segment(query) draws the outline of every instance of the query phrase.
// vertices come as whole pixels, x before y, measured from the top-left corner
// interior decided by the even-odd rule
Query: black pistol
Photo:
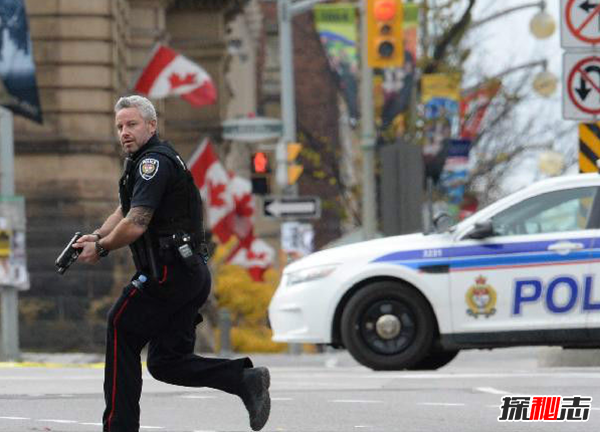
[[[56,260],[55,264],[57,268],[59,274],[63,275],[68,268],[76,261],[82,249],[73,248],[73,244],[82,236],[82,232],[76,232],[74,236]]]

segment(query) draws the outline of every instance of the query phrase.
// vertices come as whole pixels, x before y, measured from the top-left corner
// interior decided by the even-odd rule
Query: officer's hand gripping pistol
[[[77,249],[72,246],[78,239],[82,237],[82,232],[76,232],[74,236],[56,260],[55,264],[57,268],[58,273],[62,275],[77,259],[80,255],[81,249]]]

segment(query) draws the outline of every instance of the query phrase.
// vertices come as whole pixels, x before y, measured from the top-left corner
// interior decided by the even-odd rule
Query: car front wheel
[[[414,366],[428,354],[432,345],[434,334],[434,317],[429,305],[422,295],[410,286],[402,283],[385,281],[373,283],[359,290],[349,301],[344,310],[341,320],[341,333],[344,344],[354,358],[360,363],[375,370],[402,370]]]

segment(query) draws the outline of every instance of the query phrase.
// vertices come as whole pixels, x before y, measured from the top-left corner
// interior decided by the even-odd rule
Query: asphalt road
[[[358,365],[344,353],[331,353],[313,356],[253,356],[255,363],[270,366],[272,374],[272,415],[264,431],[428,431],[600,431],[600,367],[540,367],[540,349],[525,348],[463,353],[451,364],[435,372],[374,372]],[[4,367],[0,368],[0,432],[42,431],[47,432],[86,432],[101,431],[100,418],[103,408],[102,383],[103,369],[86,367]],[[212,390],[174,387],[155,381],[145,372],[142,402],[142,431],[192,432],[197,431],[250,431],[246,411],[238,398]],[[529,395],[592,396],[593,400],[588,422],[522,422],[502,423],[497,420],[503,395]]]

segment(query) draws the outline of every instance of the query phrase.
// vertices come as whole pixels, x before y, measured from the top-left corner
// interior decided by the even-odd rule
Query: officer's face
[[[143,119],[138,109],[134,107],[120,109],[116,114],[115,121],[120,142],[125,152],[131,154],[135,152],[145,144],[156,131],[156,121],[152,120],[148,122]]]

